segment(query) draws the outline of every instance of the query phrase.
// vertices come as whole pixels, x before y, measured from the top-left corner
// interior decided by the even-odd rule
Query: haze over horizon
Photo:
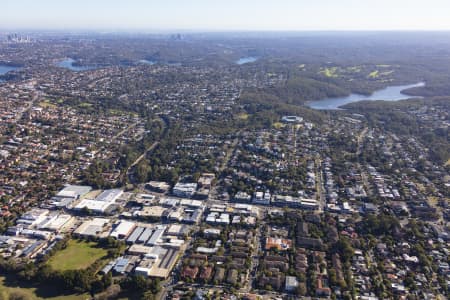
[[[225,1],[205,0],[193,0],[189,1],[175,0],[156,1],[134,0],[125,1],[113,0],[66,0],[42,0],[38,1],[28,0],[7,0],[1,5],[0,16],[0,30],[11,29],[74,30],[100,30],[155,31],[176,30],[199,31],[274,31],[383,30],[450,30],[450,19],[448,15],[450,8],[450,2],[445,0],[430,0],[426,2],[419,0],[398,0],[394,1],[384,0],[373,1],[359,0],[319,0],[315,1],[293,0],[248,0],[244,1],[234,0]]]

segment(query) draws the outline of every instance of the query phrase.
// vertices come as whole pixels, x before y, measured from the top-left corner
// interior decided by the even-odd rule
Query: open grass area
[[[277,129],[283,128],[285,125],[283,123],[279,122],[275,122],[274,124],[273,122],[273,127]]]
[[[429,196],[428,199],[428,203],[433,207],[437,207],[438,205],[438,198],[434,196]]]
[[[47,99],[45,100],[40,102],[39,105],[40,107],[45,108],[56,108],[56,105],[50,102],[51,101]]]
[[[378,78],[379,76],[379,72],[380,71],[376,70],[372,72],[367,76],[370,78]]]
[[[93,104],[86,102],[82,102],[84,103],[80,103],[78,106],[82,108],[88,108],[93,106]]]
[[[326,68],[320,71],[319,73],[320,73],[326,76],[327,77],[335,78],[339,77],[337,73],[337,67],[333,67],[331,68]]]
[[[108,112],[109,114],[114,115],[123,115],[124,113],[125,112],[117,109],[109,109]]]
[[[241,113],[237,115],[237,119],[243,120],[247,120],[249,116],[247,113]]]
[[[55,255],[50,258],[49,263],[51,267],[55,270],[63,271],[68,270],[73,270],[84,269],[88,267],[97,260],[101,258],[107,254],[106,249],[98,248],[95,243],[75,240],[69,240],[67,248],[57,252]]]
[[[4,276],[0,276],[0,299],[25,299],[38,300],[42,299],[59,300],[82,300],[91,298],[89,294],[83,294],[61,295],[56,295],[53,288],[50,286],[27,286],[22,283],[16,282],[12,279],[8,279]]]

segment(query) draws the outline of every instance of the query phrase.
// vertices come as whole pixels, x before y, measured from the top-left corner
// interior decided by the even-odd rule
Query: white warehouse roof
[[[120,221],[119,225],[111,232],[110,236],[117,238],[120,236],[127,236],[136,225],[134,222],[126,221]]]

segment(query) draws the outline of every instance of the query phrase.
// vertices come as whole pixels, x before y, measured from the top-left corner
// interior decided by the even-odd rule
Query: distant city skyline
[[[375,1],[369,0],[233,0],[126,0],[2,0],[0,7],[0,30],[23,29],[66,30],[171,31],[175,30],[198,31],[303,31],[326,30],[450,30],[450,19],[447,14],[450,10],[450,0],[379,0]]]

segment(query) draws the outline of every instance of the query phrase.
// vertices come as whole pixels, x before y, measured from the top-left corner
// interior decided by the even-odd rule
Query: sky
[[[83,30],[168,31],[178,30],[195,31],[300,31],[323,30],[450,30],[450,0],[445,0],[0,0],[0,29],[40,29],[63,30]]]

